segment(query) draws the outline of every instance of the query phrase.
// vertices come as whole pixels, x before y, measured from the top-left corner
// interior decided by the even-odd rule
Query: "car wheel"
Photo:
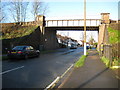
[[[37,53],[37,57],[41,56],[40,55],[40,53]]]
[[[27,60],[28,59],[28,55],[25,55],[24,59]]]

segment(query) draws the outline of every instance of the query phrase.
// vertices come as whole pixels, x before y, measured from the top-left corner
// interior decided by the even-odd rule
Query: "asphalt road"
[[[67,69],[68,68],[77,61],[80,56],[83,55],[83,48],[81,47],[77,49],[71,49],[67,51],[65,50],[58,50],[58,52],[51,53],[45,54],[41,54],[39,58],[31,58],[27,60],[11,60],[3,61],[2,64],[2,73],[1,71],[0,75],[2,75],[2,88],[46,88],[50,83],[55,80],[57,76],[61,76]],[[71,50],[73,51],[70,51]]]

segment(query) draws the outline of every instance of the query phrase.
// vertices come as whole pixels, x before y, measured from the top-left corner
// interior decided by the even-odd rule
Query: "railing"
[[[84,26],[84,19],[68,19],[64,20],[46,20],[46,27],[53,26]],[[101,23],[101,19],[86,19],[86,26],[99,26]]]

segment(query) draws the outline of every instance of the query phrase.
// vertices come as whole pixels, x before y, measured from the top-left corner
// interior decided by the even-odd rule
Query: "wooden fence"
[[[104,56],[106,58],[110,60],[111,63],[115,58],[115,60],[119,60],[120,58],[120,50],[119,49],[120,43],[116,43],[118,44],[104,44],[103,47],[103,51],[102,56]]]

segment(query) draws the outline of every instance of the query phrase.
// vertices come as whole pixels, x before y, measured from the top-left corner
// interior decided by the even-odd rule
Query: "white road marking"
[[[23,68],[25,66],[20,66],[22,67],[19,67],[9,70],[2,72],[0,74],[1,75],[12,71]]]
[[[70,70],[73,66],[73,64],[71,65],[70,66],[60,77],[58,76],[51,84],[47,86],[44,90],[48,90],[53,88],[58,81]]]
[[[61,76],[61,78],[73,67],[73,63]]]
[[[54,87],[57,82],[59,81],[60,77],[57,77],[51,84],[44,89],[45,90],[47,90]]]

